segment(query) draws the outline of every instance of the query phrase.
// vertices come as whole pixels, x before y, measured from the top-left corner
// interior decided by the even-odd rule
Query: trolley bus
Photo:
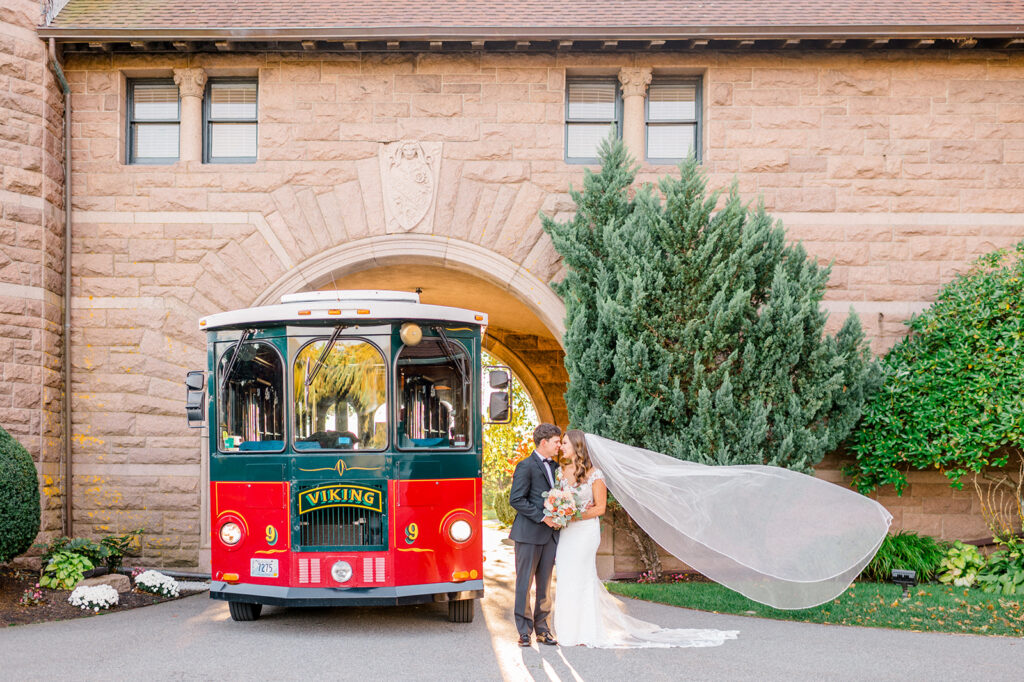
[[[488,367],[488,386],[482,386],[481,337],[488,319],[483,313],[420,303],[418,294],[382,291],[324,291],[283,296],[282,303],[209,315],[198,323],[207,335],[207,370],[188,372],[186,410],[190,427],[208,427],[210,492],[212,598],[227,601],[234,621],[258,619],[263,606],[392,605],[447,602],[451,622],[471,622],[475,600],[483,596],[482,503],[482,392],[489,392],[489,418],[497,423],[508,419],[508,370]]]

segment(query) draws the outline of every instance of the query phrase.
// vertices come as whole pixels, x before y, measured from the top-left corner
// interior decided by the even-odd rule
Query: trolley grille
[[[385,549],[384,527],[385,523],[385,513],[358,507],[334,506],[309,511],[299,515],[299,545],[304,548],[328,549],[349,548],[374,549]],[[310,486],[297,491],[299,495],[316,486]],[[377,487],[383,502],[385,493]],[[387,509],[386,501],[380,508]]]

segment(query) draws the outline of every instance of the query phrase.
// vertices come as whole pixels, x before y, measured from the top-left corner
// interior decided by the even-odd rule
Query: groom
[[[561,430],[553,424],[542,423],[534,431],[535,451],[515,467],[510,493],[510,504],[518,513],[511,528],[510,537],[514,542],[516,567],[515,602],[514,611],[520,647],[531,646],[531,632],[536,632],[538,642],[550,645],[558,644],[550,632],[549,619],[551,608],[550,588],[558,538],[558,531],[553,520],[544,515],[544,493],[554,488],[556,463],[553,459],[560,447]],[[528,605],[529,591],[535,580],[535,604],[531,614]]]

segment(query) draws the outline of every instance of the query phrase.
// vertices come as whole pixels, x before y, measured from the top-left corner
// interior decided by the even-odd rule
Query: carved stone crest
[[[419,231],[429,232],[432,226],[433,212],[436,197],[442,146],[442,142],[422,142],[404,140],[381,145],[379,156],[386,226],[387,233],[411,231],[419,226]]]

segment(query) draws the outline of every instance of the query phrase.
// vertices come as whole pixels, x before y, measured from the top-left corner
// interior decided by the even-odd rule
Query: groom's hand
[[[547,525],[552,528],[558,528],[557,524],[554,521],[551,517],[544,517],[544,521],[543,522]]]

